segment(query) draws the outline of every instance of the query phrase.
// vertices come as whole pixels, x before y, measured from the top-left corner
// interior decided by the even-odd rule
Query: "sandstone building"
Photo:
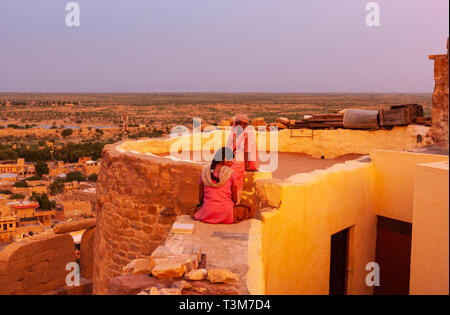
[[[55,214],[54,210],[40,210],[38,202],[24,201],[13,201],[2,199],[0,202],[0,220],[2,223],[0,231],[2,241],[9,241],[19,238],[21,238],[23,234],[29,235],[29,232],[38,233],[42,232],[45,228],[49,228],[52,224],[52,220]]]
[[[25,170],[25,160],[23,159],[19,159],[15,162],[16,161],[0,161],[0,173],[12,173],[20,175],[24,174]]]
[[[243,199],[258,209],[258,219],[248,221],[248,230],[217,230],[202,241],[200,231],[194,234],[207,257],[217,257],[210,262],[214,266],[220,263],[218,256],[231,264],[242,280],[240,294],[448,294],[448,155],[408,152],[424,144],[418,141],[417,132],[425,134],[429,130],[410,125],[389,130],[316,130],[313,137],[292,137],[291,130],[278,131],[278,152],[299,152],[318,157],[332,158],[350,153],[369,154],[364,158],[339,164],[327,169],[291,175],[285,180],[274,178],[271,173],[247,173]],[[94,294],[107,294],[112,284],[117,288],[116,278],[128,264],[136,259],[148,259],[160,245],[182,253],[186,250],[185,238],[173,238],[170,233],[172,225],[179,216],[190,214],[197,202],[198,190],[197,184],[202,162],[183,161],[170,157],[171,147],[176,153],[181,145],[191,151],[210,150],[210,145],[221,147],[228,135],[226,131],[216,131],[202,136],[196,142],[190,134],[175,139],[130,141],[105,147],[97,190],[98,198],[97,230],[94,247]],[[240,253],[246,257],[245,268],[236,259],[234,268],[232,254],[219,256],[216,248],[207,246],[210,237],[248,239],[248,243],[235,246],[248,249]],[[380,263],[381,277],[386,280],[380,288],[366,285],[367,266],[374,262]],[[223,251],[228,252],[227,245],[222,245]]]

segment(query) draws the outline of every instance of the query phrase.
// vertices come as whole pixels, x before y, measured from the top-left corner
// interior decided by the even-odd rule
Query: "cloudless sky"
[[[78,0],[81,11],[81,26],[72,28],[65,26],[67,0],[0,0],[0,92],[430,92],[434,91],[433,64],[427,55],[445,53],[449,26],[449,0],[377,0],[381,7],[381,28],[370,28],[365,25],[367,0]]]

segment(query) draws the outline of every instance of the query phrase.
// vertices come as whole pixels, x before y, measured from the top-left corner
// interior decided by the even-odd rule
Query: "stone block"
[[[180,295],[181,293],[181,289],[179,288],[172,287],[168,288],[162,287],[163,288],[154,287],[150,287],[152,288],[148,288],[141,291],[138,295]]]
[[[226,127],[228,126],[232,126],[232,120],[230,119],[223,119],[225,120],[221,120],[218,124],[218,126],[222,126]]]
[[[153,269],[155,265],[155,262],[152,256],[148,258],[142,259],[137,259],[134,266],[132,273],[136,275],[137,274],[151,274]]]
[[[174,279],[181,278],[184,274],[186,270],[186,267],[184,263],[180,262],[169,262],[165,263],[157,263],[153,269],[152,271],[152,275],[157,278],[164,279]]]
[[[281,117],[277,119],[276,118],[276,122],[282,124],[286,126],[289,126],[290,122],[290,119],[285,117]]]
[[[181,293],[179,289],[175,288],[164,288],[160,290],[159,289],[160,295],[180,295]]]
[[[256,128],[262,126],[266,126],[266,123],[263,117],[258,117],[260,118],[254,118],[252,121],[252,126]]]
[[[196,269],[198,270],[193,270],[184,275],[184,279],[187,280],[193,281],[197,281],[206,279],[207,275],[208,274],[206,269]]]
[[[133,220],[139,220],[139,214],[137,210],[135,209],[127,209],[124,214],[126,219]]]
[[[86,219],[64,223],[57,224],[53,229],[54,233],[56,234],[60,234],[72,232],[91,228],[96,226],[96,219],[94,218],[92,219]]]
[[[239,283],[213,284],[208,281],[204,280],[202,281],[197,281],[189,282],[181,291],[181,295],[240,295]]]
[[[191,259],[190,257],[185,263],[186,268],[186,272],[189,272],[193,270],[197,269],[199,261],[196,255],[191,255]]]
[[[226,283],[235,282],[239,281],[239,275],[236,274],[226,269],[210,269],[212,270],[208,270],[208,272],[207,279],[212,283]]]
[[[140,274],[138,275],[124,275],[115,277],[111,279],[108,291],[110,295],[135,295],[144,289],[151,287],[156,285],[157,279],[151,277],[147,275]]]
[[[159,290],[155,287],[152,287],[150,290],[149,294],[152,295],[160,295],[160,294]]]
[[[194,232],[194,224],[190,223],[174,223],[171,230],[171,233],[180,234],[193,234]]]

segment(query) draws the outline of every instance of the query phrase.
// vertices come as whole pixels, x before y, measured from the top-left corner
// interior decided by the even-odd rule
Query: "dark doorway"
[[[342,231],[331,236],[331,251],[330,272],[329,295],[346,295],[347,273],[348,247],[348,242],[349,230],[347,229]]]
[[[410,271],[411,247],[412,224],[379,216],[377,221],[376,261],[379,265],[380,269],[380,286],[374,288],[374,295],[409,295]]]

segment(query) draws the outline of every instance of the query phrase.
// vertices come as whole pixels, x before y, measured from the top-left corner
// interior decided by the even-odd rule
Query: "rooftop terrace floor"
[[[336,164],[343,163],[350,160],[357,159],[364,155],[358,154],[348,154],[332,159],[325,159],[315,158],[303,153],[278,152],[278,165],[276,170],[272,174],[274,178],[281,179],[286,179],[291,176],[296,174],[303,173],[308,173],[317,170],[321,170],[326,169]],[[170,154],[166,153],[164,154],[158,154],[158,156],[167,156]],[[190,159],[192,160],[194,154],[192,151]],[[202,160],[204,163],[205,161],[203,158]]]
[[[285,179],[293,175],[301,173],[308,173],[317,170],[321,170],[326,169],[336,164],[343,163],[349,160],[353,160],[358,158],[363,155],[357,154],[349,154],[333,159],[321,159],[312,157],[306,154],[300,153],[279,153],[279,161],[277,169],[273,173],[273,177],[280,179]]]
[[[194,234],[172,234],[166,242],[174,243],[178,246],[184,246],[188,243],[200,244],[202,253],[206,254],[206,269],[222,268],[227,269],[239,275],[239,283],[241,294],[248,295],[250,290],[247,286],[247,282],[249,251],[249,243],[252,231],[251,224],[261,224],[256,220],[249,220],[241,222],[237,224],[209,224],[197,221],[188,216],[182,216],[177,219],[178,223],[194,223]]]
[[[427,154],[440,155],[449,156],[449,150],[448,148],[444,148],[437,145],[429,145],[427,146],[421,147],[411,150],[410,151],[410,152]]]

